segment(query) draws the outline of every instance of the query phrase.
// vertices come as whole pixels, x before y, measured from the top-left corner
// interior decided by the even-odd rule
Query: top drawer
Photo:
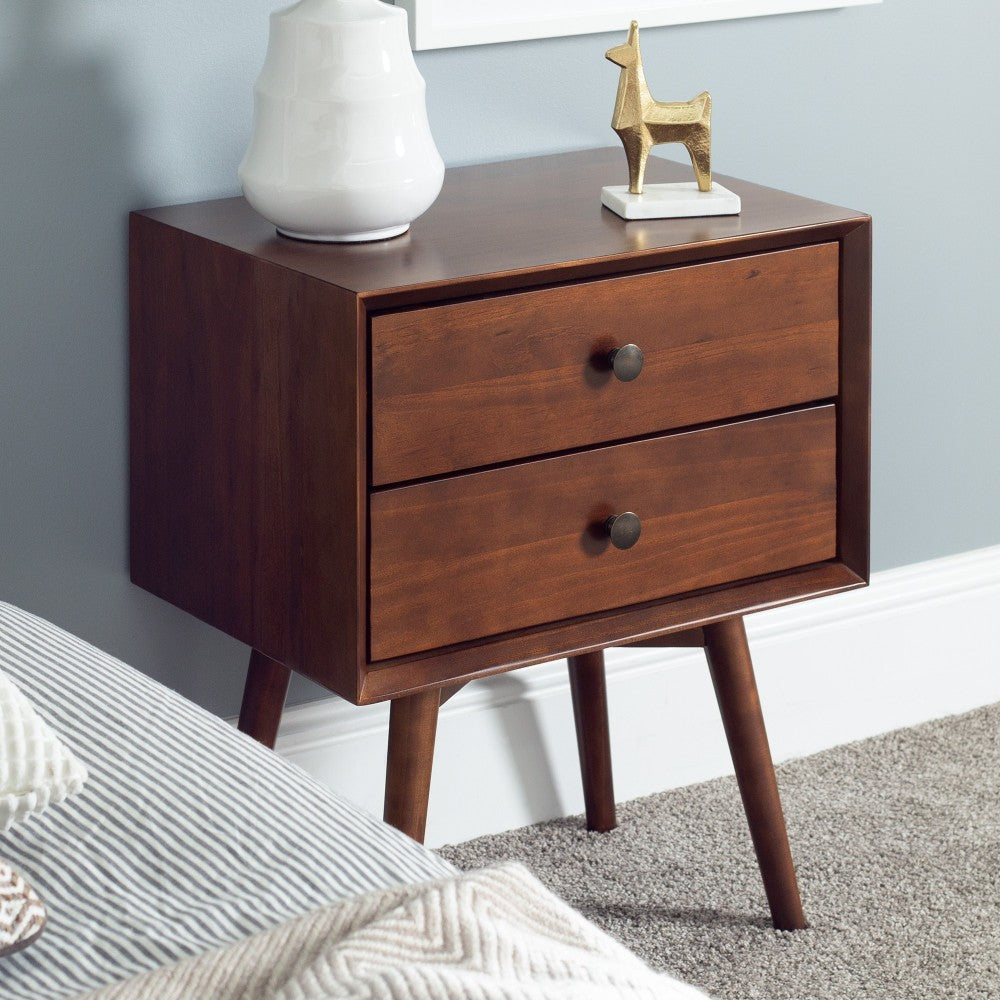
[[[837,394],[839,270],[838,243],[830,243],[703,264],[373,316],[371,323],[372,482],[379,486],[833,397]],[[617,380],[607,361],[610,351],[627,343],[637,343],[646,358],[640,376],[630,383]]]

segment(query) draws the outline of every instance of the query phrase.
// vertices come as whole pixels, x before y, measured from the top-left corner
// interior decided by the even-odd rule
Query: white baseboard
[[[773,755],[779,761],[1000,700],[1000,545],[876,574],[869,588],[758,614],[746,619]],[[441,709],[426,842],[435,847],[583,810],[569,690],[564,661],[521,670],[473,683]],[[730,761],[701,650],[610,650],[606,661],[616,797],[619,801],[731,773]],[[286,710],[276,749],[322,782],[374,814],[381,813],[388,711],[386,705],[359,707],[331,698]]]

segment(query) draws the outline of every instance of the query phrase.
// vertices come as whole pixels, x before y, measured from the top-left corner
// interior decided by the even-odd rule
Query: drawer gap
[[[374,496],[395,489],[428,484],[460,476],[499,470],[523,464],[527,461],[554,459],[574,454],[595,451],[628,443],[637,443],[663,437],[670,437],[730,425],[747,420],[759,419],[807,410],[817,407],[836,404],[838,397],[828,397],[799,404],[751,413],[741,417],[737,420],[730,418],[694,424],[667,430],[659,430],[629,438],[605,441],[582,448],[572,448],[532,456],[527,459],[520,458],[456,471],[374,486],[370,486],[370,494]]]

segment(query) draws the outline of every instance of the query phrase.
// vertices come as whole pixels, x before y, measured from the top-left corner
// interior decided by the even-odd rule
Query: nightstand
[[[161,209],[131,216],[131,569],[134,582],[253,647],[240,727],[272,746],[292,669],[357,704],[392,699],[385,818],[422,839],[438,707],[470,679],[567,656],[591,829],[615,825],[602,649],[632,644],[705,646],[775,926],[805,926],[742,620],[746,613],[865,585],[868,577],[870,308],[870,220],[868,216],[727,178],[719,179],[743,199],[741,216],[625,222],[599,205],[600,188],[625,169],[620,150],[607,149],[449,170],[439,202],[401,238],[367,245],[317,245],[281,238],[239,198]],[[651,159],[649,181],[686,179],[688,168]]]

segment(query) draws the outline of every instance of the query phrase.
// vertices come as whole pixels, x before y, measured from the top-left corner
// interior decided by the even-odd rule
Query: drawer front
[[[370,656],[375,661],[651,600],[833,558],[837,550],[835,409],[830,405],[618,445],[377,492],[370,496]],[[608,516],[626,511],[637,513],[642,524],[639,542],[625,550],[612,547],[603,529]]]
[[[374,316],[371,322],[372,482],[385,485],[835,397],[838,383],[838,244],[831,243],[649,273]],[[644,351],[644,367],[635,381],[621,382],[606,363],[610,351],[632,341]]]

